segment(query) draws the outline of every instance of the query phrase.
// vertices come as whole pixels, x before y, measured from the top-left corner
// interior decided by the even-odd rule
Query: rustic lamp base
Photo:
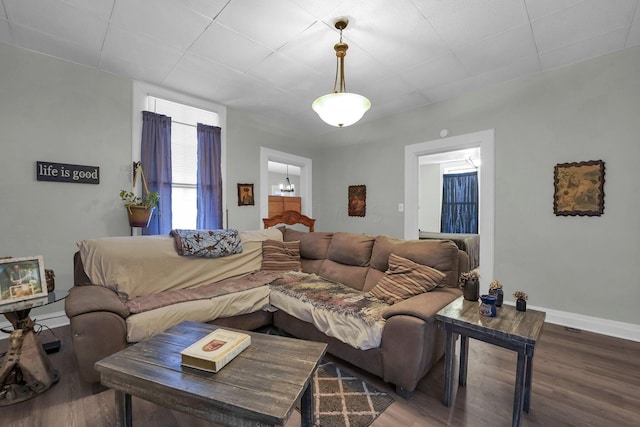
[[[17,329],[12,332],[10,338],[10,346],[5,357],[0,373],[0,406],[5,406],[17,403],[31,398],[47,390],[60,379],[58,373],[52,366],[49,359],[31,328]]]

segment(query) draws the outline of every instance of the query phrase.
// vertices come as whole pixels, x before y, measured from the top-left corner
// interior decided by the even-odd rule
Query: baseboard
[[[57,312],[33,316],[31,317],[37,322],[35,323],[40,324],[49,328],[55,328],[68,325],[69,323],[69,319],[66,315],[64,311]],[[8,329],[12,328],[11,324],[7,321],[3,321],[5,322],[0,322],[0,328]],[[4,338],[0,333],[0,339]]]
[[[540,307],[527,304],[527,308],[546,312],[546,322],[559,325],[606,335],[638,342],[640,342],[640,329],[639,325],[589,316]],[[512,305],[516,304],[508,301],[503,304]]]
[[[550,323],[606,335],[616,337],[633,341],[640,342],[640,328],[638,325],[583,315],[540,307],[528,305],[529,308],[546,312],[546,321]],[[64,311],[52,313],[37,316],[35,320],[40,324],[53,328],[64,326],[69,324],[69,320]],[[10,328],[11,324],[5,321],[0,323],[0,328]],[[510,302],[505,302],[506,305],[515,305]]]

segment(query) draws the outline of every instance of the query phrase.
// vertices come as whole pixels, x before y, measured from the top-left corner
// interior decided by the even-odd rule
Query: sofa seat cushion
[[[184,321],[207,322],[220,318],[252,313],[259,310],[270,310],[269,297],[270,290],[269,286],[266,285],[238,292],[229,293],[207,299],[201,299],[182,302],[131,315],[126,319],[127,331],[127,342],[132,343],[137,342],[154,335]]]
[[[382,315],[390,306],[366,292],[359,291],[340,283],[324,279],[314,274],[298,273],[287,273],[281,279],[277,279],[271,283],[271,305],[275,308],[280,309],[301,320],[313,324],[318,330],[327,335],[335,338],[355,348],[365,350],[379,347],[385,322]]]
[[[372,295],[390,304],[392,304],[422,293],[428,292],[439,286],[445,274],[435,269],[428,266],[419,264],[407,259],[394,254],[389,255],[389,268],[375,287],[370,291]]]

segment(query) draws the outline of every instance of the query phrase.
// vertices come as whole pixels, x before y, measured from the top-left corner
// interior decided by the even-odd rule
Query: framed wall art
[[[366,213],[366,185],[353,185],[348,187],[348,216],[364,217]]]
[[[237,183],[238,195],[238,206],[247,206],[254,205],[254,184],[245,184]]]
[[[604,211],[604,176],[605,168],[603,160],[589,161],[557,164],[554,169],[554,213],[558,216],[601,216]]]
[[[35,256],[31,257],[11,258],[0,259],[0,304],[6,304],[34,298],[45,297],[48,293],[43,258],[42,256]]]

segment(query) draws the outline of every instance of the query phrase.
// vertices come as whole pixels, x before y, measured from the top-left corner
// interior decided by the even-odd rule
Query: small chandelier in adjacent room
[[[371,102],[364,96],[353,93],[346,92],[344,73],[344,60],[348,45],[342,41],[342,32],[347,26],[349,22],[347,18],[338,18],[334,25],[340,32],[340,42],[334,45],[337,59],[336,68],[336,77],[334,83],[334,92],[320,97],[315,100],[312,105],[312,109],[319,115],[321,119],[332,126],[341,127],[352,125],[361,119],[365,113],[371,106]]]
[[[288,174],[288,165],[286,165],[286,185],[280,184],[280,192],[283,193],[293,193],[295,192],[295,188],[294,184],[291,184]]]

